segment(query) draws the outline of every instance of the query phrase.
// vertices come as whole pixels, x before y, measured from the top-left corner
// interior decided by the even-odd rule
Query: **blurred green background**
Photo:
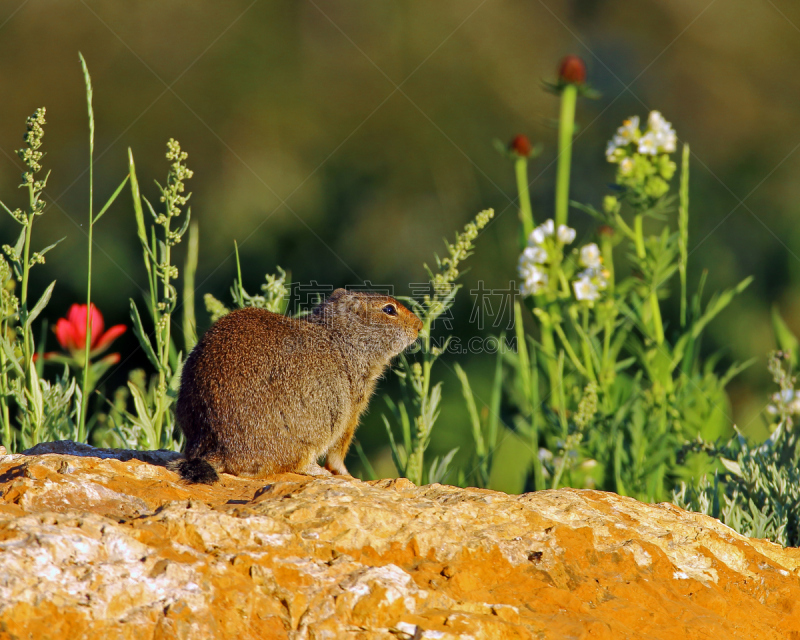
[[[517,220],[513,168],[493,147],[492,140],[524,133],[545,150],[530,168],[536,220],[552,216],[557,99],[541,90],[541,79],[554,79],[559,58],[570,52],[584,57],[600,100],[579,102],[572,198],[599,205],[615,172],[604,158],[605,144],[624,117],[659,108],[693,150],[689,283],[709,268],[708,293],[755,274],[755,282],[713,326],[710,350],[724,346],[731,360],[760,359],[730,385],[729,419],[754,438],[764,435],[760,417],[770,390],[764,355],[774,346],[769,312],[776,303],[792,330],[800,331],[800,230],[797,226],[800,165],[800,5],[786,0],[675,0],[671,2],[471,0],[424,2],[311,1],[145,2],[5,0],[0,7],[0,197],[11,206],[22,206],[25,194],[17,189],[22,165],[13,151],[22,145],[25,119],[39,106],[47,106],[44,167],[53,171],[47,189],[49,208],[33,229],[37,247],[68,237],[33,274],[34,295],[55,277],[59,280],[48,312],[52,323],[85,295],[87,176],[87,118],[78,51],[83,52],[92,74],[97,127],[95,182],[98,203],[104,201],[126,172],[126,147],[132,147],[145,193],[154,198],[151,178],[166,179],[165,142],[175,136],[189,155],[192,214],[200,223],[199,297],[209,291],[229,303],[228,288],[234,276],[233,241],[239,241],[247,288],[253,292],[277,263],[290,271],[294,280],[343,286],[362,283],[391,284],[400,296],[426,277],[422,265],[443,249],[442,240],[483,208],[494,207],[498,216],[480,238],[455,311],[454,330],[461,337],[499,332],[488,323],[481,329],[469,321],[479,279],[489,288],[506,288],[515,277]],[[128,322],[128,298],[139,299],[147,285],[128,194],[117,202],[96,228],[94,298],[109,324]],[[431,453],[471,448],[458,383],[446,358],[440,369],[446,398]],[[384,404],[377,396],[358,436],[381,473],[392,473],[380,417]],[[128,368],[146,364],[130,331],[115,344],[124,358],[106,386],[124,384]],[[458,356],[472,376],[478,396],[489,382],[491,355]],[[513,435],[502,442],[506,473],[495,484],[510,491],[519,488]],[[586,215],[573,210],[570,221],[582,236],[594,228]],[[0,220],[2,243],[12,241],[18,229],[7,216]],[[207,326],[207,314],[199,307],[200,330]]]

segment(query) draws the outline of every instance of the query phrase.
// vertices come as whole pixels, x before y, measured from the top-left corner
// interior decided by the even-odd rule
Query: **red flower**
[[[513,139],[509,145],[510,150],[520,156],[525,157],[529,157],[532,152],[532,147],[526,135],[518,134]]]
[[[84,354],[86,335],[87,307],[85,304],[73,304],[70,309],[67,318],[61,318],[57,321],[54,331],[61,347],[69,352],[73,359],[82,362]],[[121,324],[113,326],[104,332],[104,323],[103,316],[93,303],[91,309],[91,329],[90,357],[93,357],[109,348],[112,342],[126,331],[127,327]],[[119,360],[119,354],[111,354],[105,359],[111,359],[115,362]]]
[[[560,84],[570,84],[583,85],[586,79],[586,67],[584,61],[577,56],[571,55],[567,55],[561,61],[558,74]]]

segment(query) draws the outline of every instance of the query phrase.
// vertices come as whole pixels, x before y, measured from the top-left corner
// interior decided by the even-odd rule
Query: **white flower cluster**
[[[601,291],[607,289],[609,272],[602,267],[602,258],[599,247],[593,242],[582,247],[580,251],[580,264],[586,268],[577,274],[577,280],[573,281],[573,287],[576,299],[580,301],[593,301],[598,299]]]
[[[779,411],[778,405],[784,405],[789,414],[800,414],[800,392],[789,389],[782,390],[784,391],[773,394],[772,399],[773,404],[767,405],[767,412],[773,415],[777,415]]]
[[[549,263],[550,252],[556,250],[556,243],[563,245],[572,243],[576,236],[576,230],[561,224],[556,230],[553,219],[549,219],[534,229],[529,236],[528,245],[519,257],[518,272],[522,280],[520,291],[525,296],[538,293],[545,289],[548,283],[548,276],[545,266]]]
[[[632,165],[630,158],[620,158],[618,150],[625,148],[632,143],[636,144],[638,153],[646,155],[658,155],[664,153],[671,153],[675,151],[677,146],[677,135],[671,124],[667,121],[659,111],[651,111],[648,118],[648,129],[643,133],[639,130],[640,120],[638,116],[633,116],[623,122],[623,126],[619,127],[615,136],[607,143],[606,156],[610,162],[620,162],[623,171],[622,163],[627,159],[631,169]]]

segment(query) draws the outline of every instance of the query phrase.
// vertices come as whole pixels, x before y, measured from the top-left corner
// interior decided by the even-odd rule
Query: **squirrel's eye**
[[[388,315],[392,316],[396,316],[397,314],[397,310],[395,306],[391,304],[388,304],[382,308],[382,311]]]

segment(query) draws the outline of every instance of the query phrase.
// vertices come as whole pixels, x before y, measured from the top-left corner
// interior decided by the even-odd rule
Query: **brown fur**
[[[185,459],[174,467],[187,481],[214,482],[212,470],[248,477],[261,477],[280,472],[298,472],[313,475],[326,474],[316,461],[326,455],[326,470],[338,474],[349,475],[343,462],[361,414],[367,405],[377,381],[394,356],[413,343],[423,323],[411,311],[389,296],[338,289],[305,319],[295,319],[251,307],[233,311],[214,324],[195,347],[184,365],[176,413],[180,427],[186,436]],[[396,316],[384,312],[385,305],[394,305]]]

